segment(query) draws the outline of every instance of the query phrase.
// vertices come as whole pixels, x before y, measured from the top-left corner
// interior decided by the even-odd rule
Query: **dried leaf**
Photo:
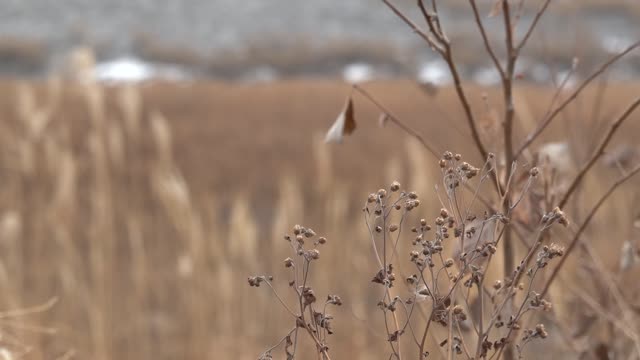
[[[294,353],[291,348],[293,347],[293,343],[290,335],[286,336],[285,351],[287,356],[287,360],[293,360],[295,356]]]
[[[325,142],[330,143],[330,142],[341,143],[344,136],[352,133],[356,128],[356,124],[354,116],[354,110],[353,103],[351,97],[349,97],[346,103],[344,108],[336,120],[327,133],[325,138]]]
[[[504,0],[496,0],[493,5],[488,17],[494,17],[498,15],[502,12],[503,1],[506,1]]]
[[[398,330],[388,335],[388,341],[391,342],[397,342],[404,331],[402,330]]]

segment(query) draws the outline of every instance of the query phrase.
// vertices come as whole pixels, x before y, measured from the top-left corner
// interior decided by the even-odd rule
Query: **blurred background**
[[[250,288],[245,281],[248,275],[272,274],[283,297],[291,302],[282,260],[290,255],[282,236],[298,222],[329,238],[313,280],[319,294],[341,294],[345,305],[336,311],[332,352],[338,358],[377,358],[385,347],[375,291],[369,280],[376,270],[360,209],[368,194],[398,179],[405,189],[419,191],[425,199],[417,217],[433,218],[441,209],[432,189],[441,181],[436,159],[398,129],[378,126],[379,111],[362,97],[354,96],[358,130],[342,144],[324,144],[324,137],[351,91],[350,83],[360,83],[396,115],[422,132],[435,149],[461,153],[477,166],[482,164],[473,146],[445,64],[379,1],[213,0],[0,0],[0,293],[0,359],[251,359],[279,340],[291,327],[286,313],[266,288]],[[565,80],[569,92],[599,65],[640,38],[640,3],[633,0],[556,0],[542,20],[518,64],[516,98],[519,140],[544,117],[556,88]],[[603,128],[640,90],[640,53],[636,50],[614,65],[572,105],[534,147],[558,142],[568,155],[562,176],[570,176],[589,155]],[[499,152],[500,106],[499,78],[485,52],[466,0],[442,0],[440,12],[490,151]],[[622,245],[636,246],[637,182],[618,192],[588,234],[598,250],[603,264],[620,276],[621,284],[633,284],[634,268],[620,268]],[[577,345],[622,341],[606,330],[584,337],[580,331],[587,325],[572,320],[586,318],[590,327],[599,327],[597,317],[569,291],[556,295],[562,306],[580,305],[578,314],[568,310],[552,331],[575,335]],[[597,175],[587,181],[588,196],[575,203],[571,217],[578,219],[621,171],[614,160],[598,165]],[[637,159],[638,115],[617,135],[610,153]],[[493,1],[477,0],[492,42],[500,47],[504,38],[501,17],[489,17]],[[518,36],[532,20],[540,1],[525,1]],[[543,349],[560,359],[576,350],[560,340]],[[397,0],[397,5],[417,22],[422,19],[414,1]],[[566,280],[591,284],[588,273],[576,265]],[[640,294],[637,285],[623,287],[631,299]],[[594,298],[606,302],[606,298],[593,283]],[[410,239],[399,251],[406,254]]]
[[[286,0],[236,2],[231,0],[201,1],[140,0],[78,1],[20,1],[2,0],[0,52],[2,74],[35,77],[66,70],[70,54],[79,48],[92,49],[96,60],[95,76],[102,80],[137,80],[153,77],[181,80],[206,79],[254,82],[294,77],[344,77],[348,80],[405,76],[446,83],[444,64],[415,36],[408,35],[406,26],[379,3],[365,0],[340,1],[321,0],[311,3]],[[520,71],[532,81],[542,83],[550,81],[552,74],[547,65],[554,65],[560,72],[569,70],[574,55],[589,63],[625,48],[638,37],[637,17],[640,12],[637,2],[629,0],[589,0],[580,2],[561,0],[554,2],[552,11],[545,16],[532,43],[520,64]],[[458,44],[458,59],[464,63],[463,73],[466,77],[484,85],[495,84],[497,80],[485,56],[477,56],[483,49],[477,38],[477,29],[466,0],[443,2],[440,12],[442,20],[452,25],[447,31],[449,38]],[[619,80],[638,75],[638,57],[613,72]],[[496,39],[500,38],[502,24],[498,17],[486,20],[488,34]],[[399,0],[398,5],[416,18],[420,15],[414,1]],[[520,20],[521,24],[530,23],[535,12],[524,12]],[[490,1],[479,1],[487,14],[491,13]],[[524,2],[527,8],[534,10],[540,5],[535,2]],[[522,36],[526,27],[520,25],[518,34]]]

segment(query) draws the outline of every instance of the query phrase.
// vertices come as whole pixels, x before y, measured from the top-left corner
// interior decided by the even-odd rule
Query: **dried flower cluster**
[[[297,348],[299,332],[301,328],[315,344],[318,353],[321,358],[326,360],[330,359],[328,352],[327,336],[333,334],[332,324],[333,316],[327,313],[327,305],[342,306],[342,300],[339,295],[330,294],[323,303],[318,304],[318,298],[312,286],[307,283],[314,262],[320,259],[320,252],[317,247],[327,244],[327,239],[323,237],[318,237],[314,230],[298,225],[294,225],[292,234],[286,234],[284,238],[290,246],[293,256],[283,260],[283,266],[291,272],[291,278],[288,282],[288,286],[292,288],[298,300],[294,310],[287,305],[271,283],[273,280],[273,276],[252,276],[248,278],[249,285],[259,287],[261,283],[267,283],[282,305],[290,314],[293,318],[294,326],[281,341],[261,354],[259,360],[271,359],[273,350],[284,343],[287,359],[293,359]]]
[[[478,168],[462,160],[462,155],[445,152],[439,162],[442,171],[445,188],[442,207],[432,222],[420,218],[410,230],[410,243],[413,247],[408,257],[416,272],[405,277],[405,288],[409,291],[407,296],[402,296],[402,290],[395,290],[394,262],[403,261],[395,257],[401,240],[402,228],[408,221],[409,214],[420,204],[418,193],[403,190],[396,180],[387,189],[381,189],[369,195],[363,209],[379,267],[372,281],[381,286],[381,296],[378,305],[385,320],[388,342],[393,356],[400,359],[402,338],[409,335],[415,340],[421,358],[425,356],[431,322],[449,329],[451,336],[440,343],[455,354],[466,354],[468,358],[482,358],[492,355],[501,355],[506,345],[513,342],[515,333],[520,332],[523,315],[533,310],[550,310],[551,304],[531,289],[538,269],[544,268],[552,259],[563,255],[563,248],[555,244],[542,247],[534,266],[526,272],[530,280],[528,286],[518,282],[528,264],[530,256],[525,257],[513,273],[513,277],[494,280],[492,293],[485,288],[485,274],[490,262],[499,251],[501,236],[507,226],[514,206],[504,213],[486,211],[480,218],[471,211],[471,204],[463,201],[470,180],[479,177],[477,187],[490,178],[492,154],[483,168]],[[556,208],[541,219],[539,233],[544,234],[553,223],[569,224],[562,210]],[[421,332],[415,326],[416,307],[431,313]],[[469,304],[491,302],[493,310],[489,313],[479,313]],[[525,192],[538,174],[535,168],[530,170]],[[529,334],[523,344],[535,338],[545,339],[547,332],[538,332],[536,336]],[[524,292],[524,297],[515,305],[516,294]],[[537,247],[536,242],[529,252],[534,252]],[[477,332],[463,331],[473,327]],[[490,320],[482,323],[482,317]]]

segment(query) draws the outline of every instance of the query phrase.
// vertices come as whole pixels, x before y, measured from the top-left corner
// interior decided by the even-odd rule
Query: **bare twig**
[[[524,36],[520,42],[516,47],[516,51],[519,53],[520,51],[525,45],[532,34],[542,16],[545,12],[551,1],[552,0],[546,0],[541,7],[537,12],[530,26]]]
[[[533,132],[529,134],[523,143],[514,154],[515,158],[518,158],[524,150],[528,148],[549,125],[571,102],[575,100],[582,91],[595,79],[603,73],[613,64],[624,56],[640,46],[640,40],[627,48],[604,63],[580,84],[569,97],[551,112]]]
[[[640,172],[640,165],[638,165],[628,173],[620,178],[614,183],[610,187],[591,210],[577,232],[575,234],[566,250],[564,255],[560,260],[558,264],[554,269],[551,275],[546,282],[541,294],[543,297],[548,291],[550,286],[558,274],[558,273],[566,261],[573,250],[580,240],[581,236],[599,209],[617,188],[630,179],[635,175]]]
[[[434,39],[432,39],[430,35],[423,30],[409,18],[393,4],[388,0],[383,0],[384,3],[404,22],[417,34],[424,40],[428,43],[429,46],[435,51],[442,54],[444,50]]]
[[[356,84],[352,86],[356,90],[382,111],[388,118],[391,122],[410,135],[418,140],[423,146],[426,149],[433,155],[437,158],[439,158],[439,153],[434,150],[426,141],[420,133],[407,125],[403,122],[390,111],[379,102],[367,91],[363,88]]]
[[[487,52],[491,58],[497,71],[499,72],[501,79],[505,79],[505,74],[499,61],[493,49],[487,36],[486,31],[481,19],[475,0],[471,0],[469,1],[473,11],[475,20],[477,24],[481,34],[485,48]]]
[[[626,324],[626,322],[618,318],[610,312],[606,310],[606,307],[600,304],[585,291],[569,283],[569,290],[578,295],[578,298],[586,304],[602,318],[606,319],[611,324],[618,329],[633,342],[637,352],[640,354],[640,338],[637,332]]]
[[[617,130],[622,124],[633,112],[640,104],[640,97],[630,104],[630,105],[615,121],[611,123],[610,128],[601,141],[595,152],[594,152],[589,160],[585,163],[576,176],[560,201],[558,205],[561,208],[565,208],[564,207],[586,174],[603,154],[606,147]]]
[[[482,142],[475,119],[465,92],[462,86],[462,81],[457,68],[450,43],[444,39],[442,46],[436,45],[431,38],[414,23],[400,10],[389,0],[382,1],[401,19],[424,39],[425,39],[430,46],[439,53],[447,64],[451,73],[457,94],[465,113],[468,124],[471,131],[471,135],[482,158],[487,159],[488,152]]]
[[[418,0],[418,5],[432,34],[437,39],[440,44],[446,42],[445,35],[442,33],[442,29],[434,22],[433,15],[428,12],[424,4],[424,0]],[[436,14],[437,17],[437,11]],[[438,10],[433,10],[436,11]]]

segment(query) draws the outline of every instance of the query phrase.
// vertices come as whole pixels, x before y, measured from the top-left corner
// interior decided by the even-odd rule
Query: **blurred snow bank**
[[[187,73],[178,66],[170,65],[165,65],[148,63],[132,57],[124,57],[96,64],[93,70],[93,76],[97,81],[106,82],[140,82],[150,80],[158,79],[176,81],[184,81],[190,78]]]

